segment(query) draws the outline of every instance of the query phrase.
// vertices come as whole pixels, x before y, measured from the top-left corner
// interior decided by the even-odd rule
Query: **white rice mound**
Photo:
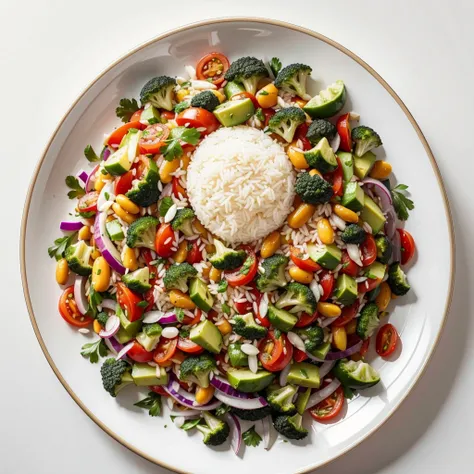
[[[245,126],[229,128],[221,128],[204,139],[195,152],[188,170],[187,181],[187,192],[194,211],[201,222],[209,231],[229,244],[246,243],[260,239],[282,226],[291,209],[294,197],[295,172],[282,146],[262,131]]]

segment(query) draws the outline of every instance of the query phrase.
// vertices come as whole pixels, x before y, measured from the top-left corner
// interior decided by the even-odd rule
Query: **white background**
[[[377,433],[348,454],[321,470],[317,474],[429,473],[472,472],[474,365],[474,284],[472,243],[474,234],[473,176],[474,36],[471,23],[474,16],[473,0],[352,1],[282,0],[196,0],[132,2],[123,0],[25,0],[16,2],[0,0],[0,101],[1,159],[0,214],[2,218],[0,241],[2,349],[0,359],[0,473],[21,473],[161,473],[165,471],[131,453],[101,431],[70,398],[49,367],[34,336],[23,299],[18,256],[21,213],[32,172],[54,128],[73,100],[103,68],[134,46],[162,32],[187,23],[218,16],[258,16],[288,21],[313,29],[343,44],[370,64],[391,85],[410,109],[430,144],[446,183],[456,227],[457,267],[455,292],[451,311],[438,348],[426,372],[405,403]]]

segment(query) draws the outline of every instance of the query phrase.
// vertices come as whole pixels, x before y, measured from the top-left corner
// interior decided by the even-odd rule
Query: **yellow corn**
[[[347,346],[347,335],[345,327],[344,326],[342,327],[338,327],[333,329],[332,334],[333,337],[332,342],[333,346],[337,349],[341,351],[342,351],[346,350]]]
[[[187,247],[188,243],[184,240],[179,244],[178,249],[172,256],[173,260],[177,263],[183,263],[186,259],[188,252]]]
[[[140,212],[140,208],[126,196],[122,194],[118,194],[116,198],[116,202],[127,212],[131,214],[137,214]]]
[[[205,388],[199,386],[196,388],[195,399],[196,397],[196,402],[200,405],[204,405],[208,403],[212,398],[215,390],[213,386],[209,385],[211,386],[209,386]]]
[[[392,167],[390,163],[387,162],[382,160],[379,160],[375,162],[373,167],[370,173],[370,177],[381,180],[385,179],[390,175],[392,171]]]
[[[317,309],[320,314],[326,317],[329,317],[334,318],[340,316],[341,312],[341,308],[338,306],[332,303],[323,302],[319,302],[317,305]]]
[[[232,327],[229,322],[225,319],[223,318],[215,323],[218,329],[221,333],[224,336],[231,333],[232,331]]]
[[[189,296],[185,294],[179,290],[174,289],[169,292],[170,302],[176,307],[191,310],[195,310],[196,306]]]
[[[91,238],[91,234],[89,226],[84,226],[79,230],[78,235],[78,239],[81,240],[88,240]]]
[[[347,335],[351,335],[355,333],[356,331],[357,324],[357,320],[355,319],[353,319],[345,326]]]
[[[175,159],[171,161],[166,161],[165,159],[160,167],[159,172],[160,180],[165,184],[169,184],[172,180],[172,178],[171,173],[175,172],[178,168],[180,164],[180,160],[179,159]]]
[[[94,185],[94,189],[99,192],[100,192],[107,182],[107,181],[111,179],[111,175],[109,174],[104,175],[99,170],[96,175],[96,179]]]
[[[222,272],[214,267],[213,266],[210,270],[209,275],[210,280],[211,280],[214,282],[218,282],[221,280],[221,276]]]
[[[123,253],[123,263],[124,267],[132,271],[136,270],[138,267],[138,265],[134,249],[127,247],[126,247]]]
[[[328,219],[324,218],[317,222],[317,229],[318,235],[322,243],[328,245],[333,243],[335,238],[335,234],[333,229],[330,224]]]
[[[96,260],[97,258],[101,256],[101,255],[100,251],[96,248],[95,247],[91,254],[91,258],[92,260]]]
[[[212,90],[211,92],[219,99],[220,103],[222,103],[226,100],[226,96],[224,94],[217,90]]]
[[[313,280],[313,274],[314,273],[303,270],[296,266],[292,266],[289,270],[289,273],[292,279],[299,283],[308,284]]]
[[[190,158],[187,154],[183,154],[183,155],[181,158],[181,169],[186,170],[189,166],[190,162]]]
[[[297,229],[305,225],[315,212],[316,208],[314,205],[303,203],[298,206],[288,217],[287,221],[289,226],[294,229]]]
[[[176,92],[176,98],[177,102],[181,102],[185,100],[185,97],[189,95],[189,90],[184,88],[185,89],[180,89],[180,90]]]
[[[69,270],[68,265],[66,259],[62,258],[57,262],[56,267],[56,280],[59,285],[65,285],[67,282],[69,275]]]
[[[94,332],[98,334],[102,329],[102,327],[100,323],[96,320],[94,320],[93,324],[93,328]]]
[[[111,273],[109,264],[107,262],[104,257],[101,256],[94,261],[92,271],[92,285],[95,291],[100,292],[106,291],[109,286]]]
[[[314,176],[317,175],[322,176],[321,172],[319,170],[315,169],[311,169],[309,172],[310,176]]]
[[[296,140],[289,145],[287,152],[287,154],[294,167],[297,169],[305,169],[310,168],[305,158],[303,153],[296,145]]]
[[[132,214],[129,213],[122,208],[118,203],[113,203],[112,208],[115,214],[119,217],[125,222],[129,224],[130,224],[136,220],[136,217]]]
[[[275,253],[280,247],[281,243],[281,239],[279,231],[274,231],[265,238],[263,242],[261,247],[260,254],[262,258],[266,258],[270,257],[275,254]]]
[[[380,291],[375,300],[375,302],[380,312],[381,311],[385,311],[389,304],[391,299],[391,291],[389,286],[386,282],[382,282],[380,286]]]
[[[347,222],[353,223],[357,223],[359,219],[359,216],[353,211],[339,204],[335,204],[333,208],[335,214],[342,219]]]
[[[299,98],[297,99],[296,99],[295,103],[301,108],[305,107],[307,103],[308,102],[300,98]]]
[[[274,84],[270,83],[261,89],[257,92],[256,98],[261,108],[266,108],[272,107],[277,104],[278,94],[278,90]]]

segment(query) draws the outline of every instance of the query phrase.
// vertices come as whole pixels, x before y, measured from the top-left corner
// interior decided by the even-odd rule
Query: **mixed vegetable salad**
[[[404,184],[393,185],[391,164],[377,159],[375,151],[383,141],[374,129],[360,124],[357,113],[342,113],[348,91],[340,79],[314,97],[307,94],[306,83],[313,69],[300,63],[283,66],[277,57],[267,64],[256,58],[246,56],[231,63],[222,53],[208,54],[194,68],[187,65],[188,78],[160,76],[150,79],[141,89],[140,100],[122,99],[115,113],[124,123],[107,135],[100,155],[88,144],[83,153],[94,169],[66,178],[70,199],[75,201],[76,217],[59,225],[64,234],[47,251],[57,260],[56,281],[65,288],[59,302],[59,312],[66,322],[87,334],[91,326],[99,338],[83,346],[81,354],[93,363],[106,356],[100,371],[104,388],[113,398],[127,385],[149,388],[148,396],[136,404],[154,416],[161,415],[161,401],[165,398],[177,427],[201,431],[205,445],[220,445],[230,437],[232,447],[238,453],[242,439],[247,446],[257,446],[263,438],[268,449],[270,428],[293,441],[308,436],[306,413],[317,423],[338,421],[347,398],[380,382],[380,376],[364,357],[373,338],[378,355],[389,358],[398,348],[399,334],[387,320],[389,302],[411,290],[403,268],[414,258],[415,244],[412,236],[398,225],[414,207]],[[294,206],[283,227],[251,245],[232,246],[210,234],[197,219],[186,195],[186,170],[201,139],[219,128],[243,124],[264,130],[283,145],[297,173]],[[243,432],[239,420],[263,422]]]

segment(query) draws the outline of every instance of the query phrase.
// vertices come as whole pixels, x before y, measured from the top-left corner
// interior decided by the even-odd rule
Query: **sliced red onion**
[[[89,177],[87,173],[83,170],[81,170],[77,175],[77,176],[84,184],[87,183],[88,177]]]
[[[393,208],[393,206],[391,206],[386,212],[386,221],[384,227],[385,232],[389,239],[393,239],[396,229],[396,225],[397,217],[395,212]]]
[[[217,399],[226,404],[235,408],[249,410],[261,408],[267,406],[267,402],[263,397],[251,398],[244,399],[227,395],[221,391],[217,390],[214,395]]]
[[[97,170],[98,172],[99,166],[98,164],[92,171],[89,175],[86,181],[85,186],[85,191],[88,192],[92,191],[94,187],[95,177]]]
[[[338,133],[336,133],[336,136],[330,141],[330,145],[334,153],[335,153],[338,151],[340,144],[340,137]]]
[[[279,380],[280,386],[284,387],[287,383],[287,379],[291,366],[291,364],[287,364],[287,365],[282,371],[280,374]]]
[[[111,299],[106,299],[101,302],[102,309],[103,308],[109,309],[114,311],[116,310],[117,302]]]
[[[393,249],[392,250],[392,261],[395,262],[400,261],[401,257],[401,242],[400,235],[398,231],[395,231],[395,233],[392,240]]]
[[[333,352],[329,352],[326,356],[325,360],[330,361],[342,359],[350,356],[358,352],[360,349],[363,343],[362,339],[361,341],[349,348],[344,351]]]
[[[382,182],[376,179],[370,178],[366,178],[360,182],[362,185],[366,185],[373,186],[373,192],[380,198],[382,206],[384,210],[390,206],[392,206],[392,199],[390,191],[387,188]]]
[[[104,339],[104,341],[106,345],[111,352],[116,355],[123,349],[123,345],[116,340],[114,336],[109,339]]]
[[[154,311],[150,311],[145,313],[143,318],[143,322],[147,324],[150,324],[158,322],[164,315],[165,314],[161,311],[156,310]]]
[[[85,286],[86,278],[78,275],[76,275],[74,285],[74,298],[77,306],[80,313],[84,315],[87,311],[89,306],[87,298],[85,294]]]
[[[117,360],[124,358],[134,345],[134,342],[132,341],[123,347],[119,352],[116,357]]]
[[[109,148],[105,148],[102,153],[102,157],[103,161],[105,161],[109,158],[111,154],[111,150]]]
[[[247,393],[242,392],[235,389],[229,384],[229,382],[221,377],[214,375],[210,382],[216,389],[225,394],[235,398],[249,399],[253,397]]]
[[[79,221],[61,221],[60,226],[60,230],[68,232],[74,232],[79,230],[83,227],[83,223]]]
[[[216,400],[205,405],[198,405],[195,398],[195,395],[187,392],[181,388],[175,377],[171,375],[168,385],[162,387],[166,392],[179,403],[185,407],[194,409],[202,411],[207,411],[212,410],[216,408],[221,405],[221,401]]]
[[[113,336],[119,331],[120,327],[120,319],[115,315],[111,315],[107,320],[106,324],[104,329],[99,332],[99,336],[104,339],[109,339]]]
[[[235,454],[238,455],[241,445],[241,426],[239,421],[236,416],[230,413],[225,414],[225,418],[229,425],[230,429],[230,444]]]
[[[116,271],[121,274],[124,274],[126,270],[122,263],[120,254],[117,249],[108,236],[106,232],[105,225],[107,214],[105,213],[99,212],[96,217],[94,225],[94,238],[98,248],[109,265]]]
[[[341,384],[341,383],[338,379],[334,379],[329,385],[311,395],[309,399],[307,404],[306,409],[312,408],[313,407],[331,395]]]
[[[324,377],[331,371],[335,364],[335,361],[327,361],[326,363],[325,361],[319,369],[319,375],[321,379]]]

